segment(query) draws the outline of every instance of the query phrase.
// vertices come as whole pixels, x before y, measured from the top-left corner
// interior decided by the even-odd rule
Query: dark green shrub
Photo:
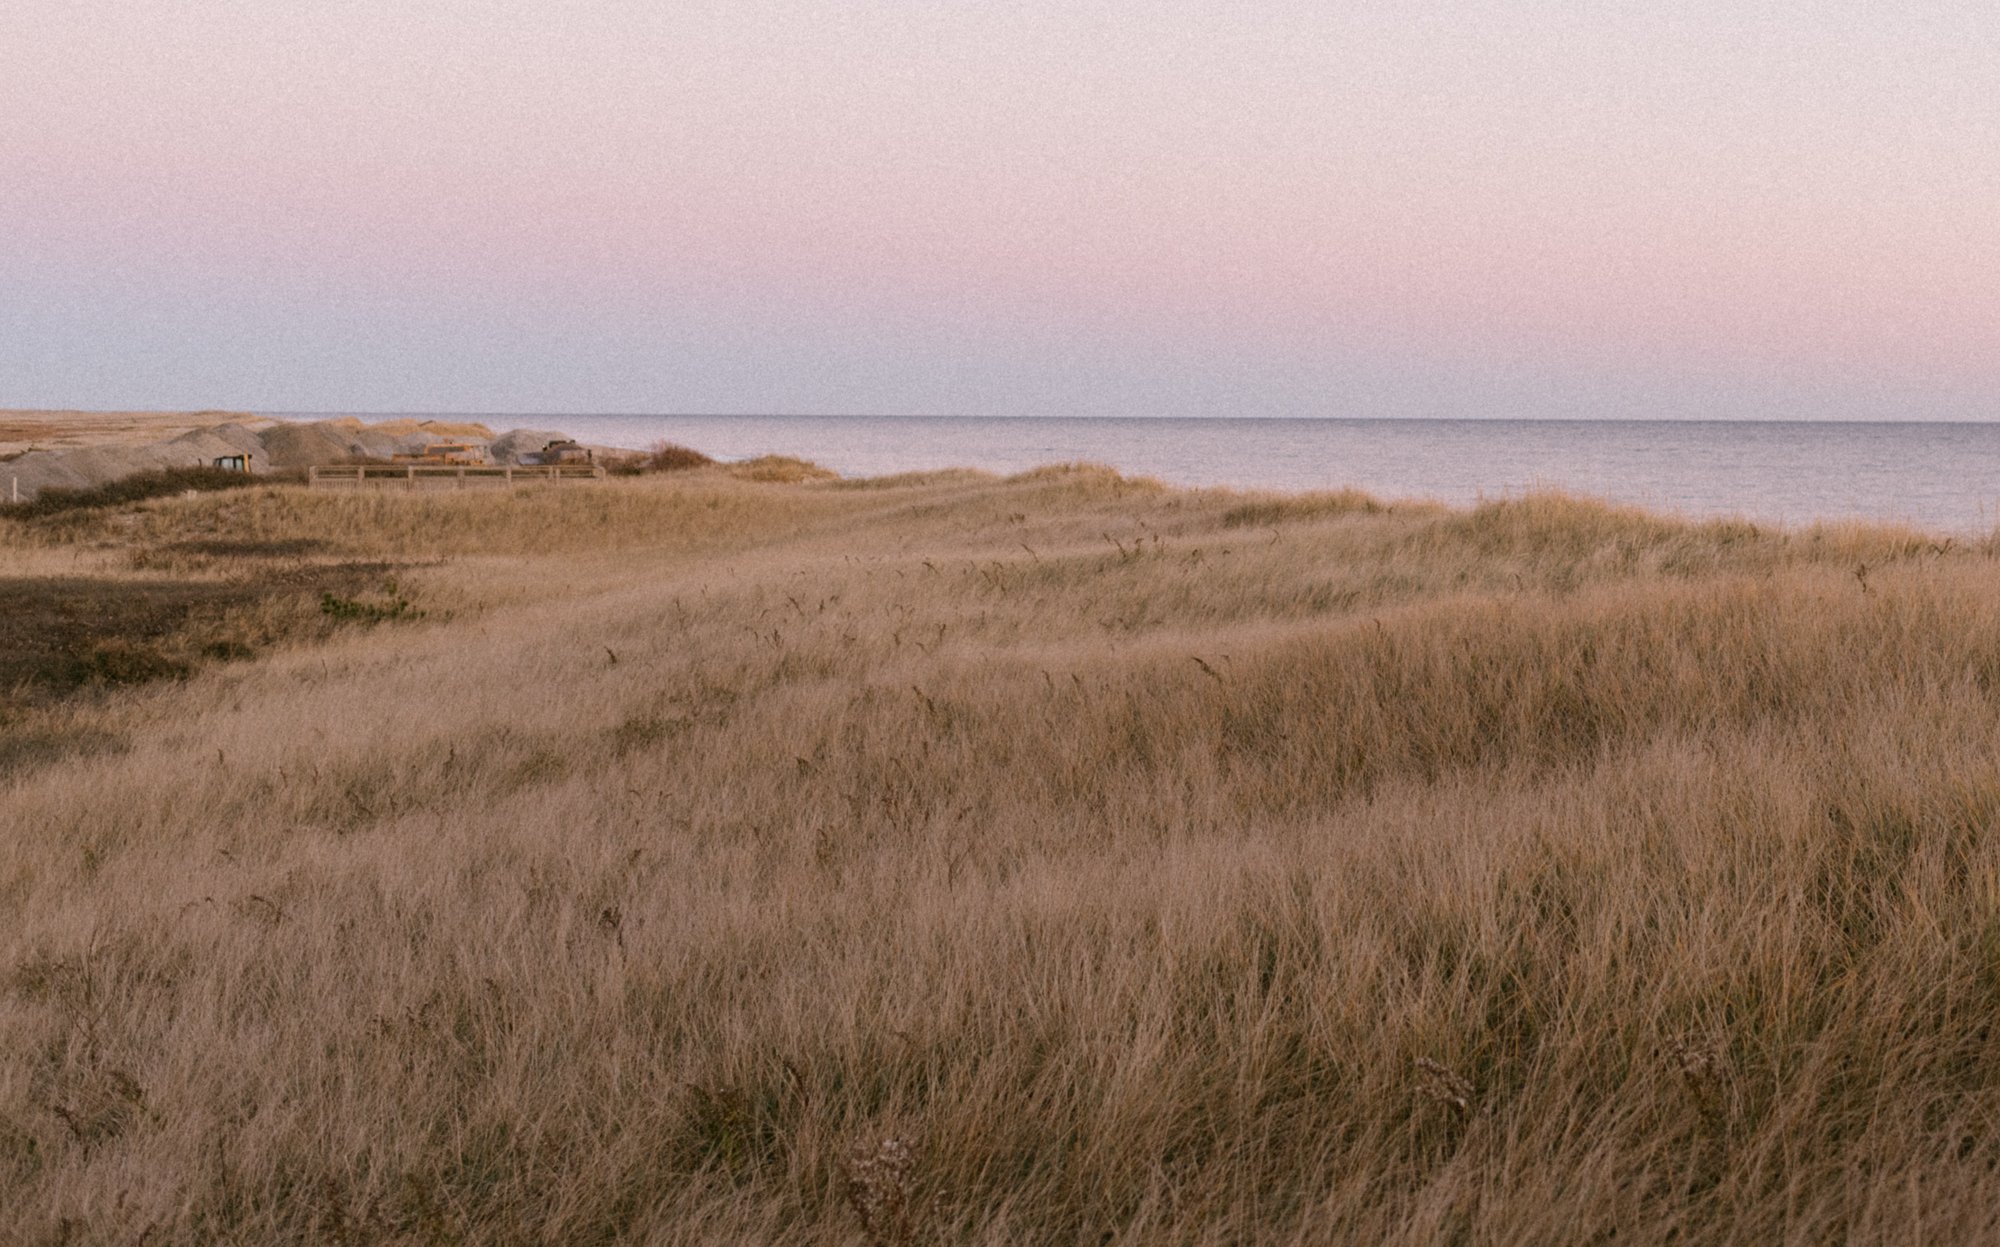
[[[411,603],[401,595],[395,583],[391,581],[384,586],[384,600],[374,601],[339,596],[329,591],[322,593],[320,607],[322,614],[337,621],[370,624],[389,621],[422,618],[423,612],[412,607]]]
[[[80,673],[84,682],[118,685],[132,685],[156,680],[185,678],[191,669],[185,663],[172,659],[151,646],[120,640],[99,643],[83,656],[80,662]]]

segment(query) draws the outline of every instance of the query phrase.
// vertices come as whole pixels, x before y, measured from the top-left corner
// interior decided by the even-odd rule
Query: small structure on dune
[[[252,455],[248,452],[222,455],[212,458],[210,466],[219,470],[242,473],[250,473]]]

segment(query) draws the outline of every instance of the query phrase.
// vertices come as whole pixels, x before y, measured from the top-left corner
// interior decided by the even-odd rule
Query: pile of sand
[[[81,446],[73,449],[35,450],[0,463],[0,503],[15,498],[25,501],[50,487],[87,488],[139,473],[165,468],[212,464],[218,458],[248,453],[252,473],[289,470],[418,453],[437,442],[467,443],[480,450],[491,463],[513,464],[565,435],[554,430],[515,430],[497,438],[488,427],[478,423],[401,418],[369,424],[353,416],[317,422],[232,422],[188,431],[168,439],[138,444],[113,443]]]
[[[493,431],[483,423],[447,421],[432,419],[395,418],[369,424],[356,417],[349,416],[323,422],[334,427],[399,439],[413,439],[426,442],[445,441],[487,442],[494,439]]]
[[[489,444],[488,451],[491,461],[500,464],[520,464],[525,456],[539,454],[550,442],[566,440],[566,434],[552,430],[516,429],[496,438]]]
[[[52,487],[81,488],[103,484],[130,475],[167,468],[210,464],[218,457],[248,453],[254,458],[264,452],[258,431],[238,423],[191,431],[163,441],[136,445],[98,445],[69,450],[34,451],[0,464],[0,500],[31,499],[43,489]]]
[[[192,430],[233,423],[261,431],[273,421],[246,413],[219,411],[175,412],[85,412],[69,410],[0,409],[0,462],[32,450],[56,451],[106,445],[141,446],[159,442]]]
[[[363,439],[357,432],[334,422],[319,422],[307,424],[284,424],[266,431],[262,439],[261,467],[265,470],[278,470],[339,463],[359,458],[386,458],[393,454],[393,439]]]

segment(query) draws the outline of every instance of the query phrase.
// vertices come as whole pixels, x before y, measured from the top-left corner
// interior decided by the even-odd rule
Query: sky
[[[2000,6],[1989,0],[1750,0],[1374,2],[1370,0],[848,0],[8,0],[0,6],[0,406],[349,411],[2000,419]]]

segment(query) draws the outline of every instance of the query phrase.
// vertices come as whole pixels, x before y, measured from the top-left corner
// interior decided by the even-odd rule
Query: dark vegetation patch
[[[710,456],[688,447],[668,442],[659,442],[654,444],[644,460],[645,467],[653,471],[669,471],[688,470],[712,465],[714,461]]]
[[[725,465],[725,470],[731,477],[761,483],[792,484],[837,479],[838,473],[812,462],[791,456],[765,455],[751,460]]]
[[[383,563],[347,563],[288,568],[252,579],[211,580],[74,577],[0,577],[0,599],[9,605],[0,615],[0,689],[21,692],[31,702],[89,687],[128,685],[185,677],[201,662],[253,657],[259,637],[245,636],[231,619],[245,608],[287,596],[339,595],[360,593],[392,566]],[[390,582],[388,601],[399,617],[414,614]]]
[[[0,595],[10,606],[0,617],[0,687],[47,691],[70,689],[88,683],[132,683],[186,673],[173,651],[176,637],[258,597],[255,587],[238,583],[164,580],[121,580],[81,577],[0,578]]]
[[[387,574],[396,566],[378,561],[270,567],[253,578],[220,580],[71,577],[0,577],[0,692],[0,781],[64,760],[122,750],[128,746],[123,737],[74,720],[67,703],[93,692],[186,678],[204,666],[254,658],[261,648],[289,638],[322,633],[342,623],[421,618]]]
[[[612,464],[611,471],[618,475],[638,475],[691,470],[714,465],[715,461],[705,453],[674,443],[662,441],[656,443],[646,452],[623,457]]]
[[[330,591],[322,591],[320,599],[320,614],[337,621],[368,624],[422,618],[423,612],[414,608],[403,595],[394,581],[385,582],[379,593],[371,596],[343,596]]]
[[[146,642],[112,638],[95,643],[75,659],[71,677],[77,682],[109,686],[141,684],[160,680],[185,678],[193,670],[190,663]]]
[[[191,491],[211,492],[270,483],[273,478],[214,468],[189,466],[140,473],[92,487],[48,487],[31,500],[0,505],[0,516],[30,520],[77,511],[103,509]]]

